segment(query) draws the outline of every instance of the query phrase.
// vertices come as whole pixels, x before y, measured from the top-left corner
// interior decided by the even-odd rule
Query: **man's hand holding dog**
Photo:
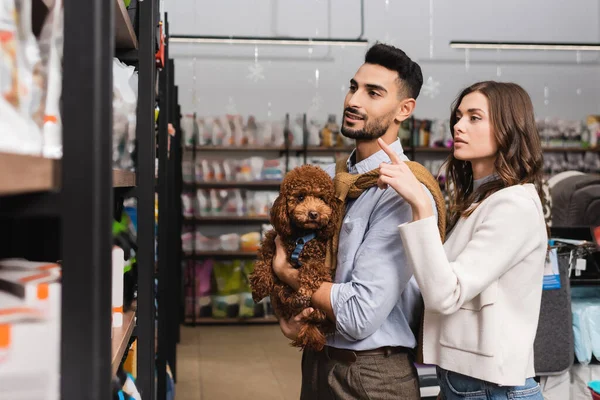
[[[297,291],[300,286],[298,270],[294,268],[287,260],[287,256],[286,251],[278,235],[275,239],[276,247],[276,252],[273,261],[273,270],[276,276],[283,282]],[[311,301],[314,307],[324,311],[327,315],[328,319],[334,322],[336,321],[333,311],[330,299],[330,295],[332,284],[328,282],[324,282],[318,290],[313,295]]]
[[[314,310],[313,308],[306,308],[299,314],[292,318],[288,320],[282,319],[284,318],[279,319],[280,328],[285,337],[291,340],[295,340],[297,337],[303,324],[304,324],[306,320]]]
[[[279,236],[275,237],[276,251],[273,261],[273,270],[276,276],[283,282],[294,289],[296,292],[300,286],[298,275],[299,277],[299,273],[297,269],[293,268],[291,264],[287,260],[287,256],[285,248],[281,242]]]
[[[276,246],[276,252],[273,261],[273,271],[280,280],[297,291],[300,285],[298,278],[298,270],[294,269],[287,260],[287,255],[285,249],[280,240],[278,235],[275,240]],[[281,319],[279,321],[281,330],[285,337],[291,340],[295,340],[297,337],[305,319],[308,318],[315,309],[309,307],[305,309],[299,314],[289,320]]]

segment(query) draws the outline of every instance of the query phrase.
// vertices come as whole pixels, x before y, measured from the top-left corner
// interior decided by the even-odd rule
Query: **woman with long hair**
[[[450,198],[449,221],[447,240],[442,245],[434,215],[431,197],[406,166],[379,140],[380,145],[390,156],[392,163],[380,165],[379,187],[393,187],[412,207],[413,221],[398,228],[406,253],[425,303],[423,347],[424,362],[437,365],[442,399],[543,399],[539,386],[535,380],[533,349],[539,316],[547,242],[547,232],[542,205],[542,147],[535,123],[533,105],[527,92],[516,84],[487,81],[474,84],[463,91],[454,104],[450,120],[454,141],[453,150],[447,162],[447,182]]]

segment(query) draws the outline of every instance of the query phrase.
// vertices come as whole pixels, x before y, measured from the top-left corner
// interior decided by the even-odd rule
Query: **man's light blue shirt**
[[[415,334],[418,330],[422,308],[420,293],[412,272],[407,262],[397,226],[412,220],[411,206],[391,188],[382,190],[375,186],[368,189],[357,199],[348,201],[339,239],[338,260],[336,274],[330,297],[337,324],[336,334],[328,338],[328,345],[337,348],[357,350],[370,350],[385,346],[401,346],[411,348],[416,346]],[[348,160],[348,172],[353,174],[364,173],[377,168],[383,162],[390,162],[389,158],[382,150],[354,165],[354,151]],[[404,160],[408,160],[398,140],[389,146]],[[324,168],[333,177],[335,173],[335,164]]]

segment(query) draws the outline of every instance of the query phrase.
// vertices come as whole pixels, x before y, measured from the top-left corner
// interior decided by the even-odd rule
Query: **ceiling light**
[[[516,42],[480,42],[458,41],[452,41],[450,44],[450,48],[463,49],[503,50],[539,50],[562,51],[600,51],[600,44],[588,43],[538,43]]]
[[[169,43],[185,43],[208,44],[224,44],[247,45],[286,45],[309,46],[326,46],[330,45],[339,46],[364,46],[368,45],[368,40],[364,39],[343,39],[333,38],[329,39],[319,38],[306,38],[284,37],[250,37],[218,36],[204,36],[182,35],[173,35],[169,37]]]

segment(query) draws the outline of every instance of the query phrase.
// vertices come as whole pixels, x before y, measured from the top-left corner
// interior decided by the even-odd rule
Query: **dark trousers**
[[[302,357],[302,377],[301,400],[420,400],[420,392],[417,373],[412,360],[412,356],[406,353],[398,353],[387,355],[359,355],[353,363],[339,361],[329,357],[326,351],[317,352],[305,350]]]

